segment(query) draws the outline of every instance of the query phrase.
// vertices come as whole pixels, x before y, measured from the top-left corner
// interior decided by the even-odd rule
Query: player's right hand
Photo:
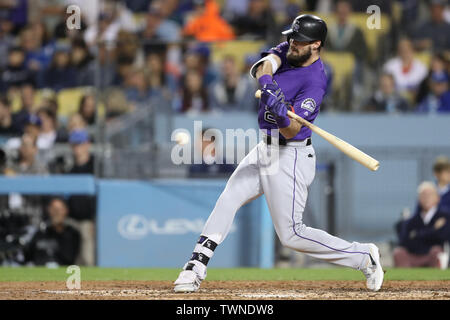
[[[274,83],[265,84],[261,91],[261,102],[270,109],[274,106],[278,104],[285,104],[285,97],[281,89],[275,81],[272,82]]]

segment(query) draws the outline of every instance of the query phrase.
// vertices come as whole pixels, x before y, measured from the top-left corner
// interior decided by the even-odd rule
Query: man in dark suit
[[[400,224],[398,230],[399,246],[394,251],[394,262],[396,267],[442,267],[439,257],[443,250],[444,243],[450,241],[450,213],[443,211],[439,205],[440,198],[436,186],[431,182],[423,182],[418,189],[419,204],[420,210],[412,217]]]

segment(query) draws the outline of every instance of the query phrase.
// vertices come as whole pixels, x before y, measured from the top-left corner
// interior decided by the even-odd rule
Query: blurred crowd
[[[0,60],[0,173],[5,175],[28,174],[93,174],[96,166],[92,152],[96,128],[120,121],[121,117],[141,108],[152,108],[160,112],[189,114],[257,111],[257,102],[253,94],[258,87],[247,71],[259,58],[259,53],[285,40],[280,31],[288,29],[294,18],[303,12],[314,12],[328,22],[328,35],[323,53],[328,82],[327,95],[321,107],[323,112],[357,112],[412,113],[433,114],[450,111],[450,7],[447,0],[399,0],[395,1],[333,0],[0,0],[0,55],[5,58]],[[79,258],[86,264],[93,264],[93,222],[95,218],[95,199],[87,196],[60,197],[51,199],[19,195],[1,195],[0,220],[14,212],[25,212],[31,221],[39,212],[34,228],[7,242],[13,246],[23,240],[28,244],[19,254],[13,249],[8,257],[14,261],[72,263]],[[380,7],[383,21],[374,43],[370,38],[376,32],[355,22],[357,17],[368,18],[367,8],[374,4]],[[64,242],[67,237],[82,243],[63,250],[66,254],[58,255],[53,243]],[[38,241],[48,244],[47,258],[37,258],[30,248],[43,247]],[[211,168],[192,167],[190,173],[194,176]],[[67,219],[74,225],[74,230],[59,227]],[[77,20],[73,4],[81,8],[81,18]],[[235,45],[227,49],[229,42]]]

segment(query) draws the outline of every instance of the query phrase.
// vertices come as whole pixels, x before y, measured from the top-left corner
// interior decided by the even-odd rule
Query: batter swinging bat
[[[376,171],[379,167],[379,161],[378,161],[355,147],[341,139],[320,128],[306,120],[302,118],[296,114],[288,110],[287,113],[290,118],[295,120],[307,127],[330,143],[349,157],[363,165],[372,171]],[[257,90],[255,93],[255,97],[259,99],[261,96],[261,90]]]

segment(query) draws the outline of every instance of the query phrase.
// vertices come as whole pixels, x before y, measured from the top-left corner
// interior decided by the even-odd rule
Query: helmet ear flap
[[[291,37],[289,36],[287,36],[287,41],[289,45],[290,41]]]

